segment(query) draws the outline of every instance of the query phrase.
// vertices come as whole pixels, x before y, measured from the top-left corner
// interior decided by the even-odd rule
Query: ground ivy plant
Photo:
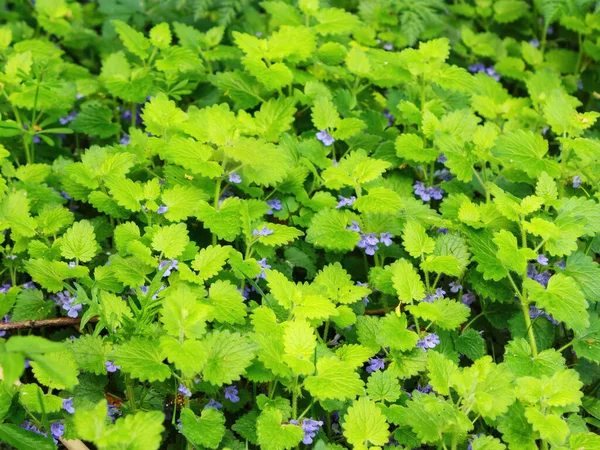
[[[599,94],[600,16],[597,3],[587,0],[487,0],[445,1],[365,0],[97,1],[38,0],[0,3],[0,349],[0,446],[19,449],[287,449],[600,450],[600,190]]]

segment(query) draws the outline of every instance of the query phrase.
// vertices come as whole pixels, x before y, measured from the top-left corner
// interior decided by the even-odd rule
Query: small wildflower
[[[389,43],[387,43],[383,45],[383,49],[387,51],[392,51],[393,49],[393,44],[388,42]]]
[[[110,404],[108,406],[107,412],[107,416],[111,418],[113,422],[116,420],[116,416],[121,415],[121,411],[115,406]]]
[[[125,146],[129,145],[129,144],[131,141],[131,139],[129,135],[128,134],[124,134],[120,140],[119,143]]]
[[[581,182],[581,177],[580,175],[576,175],[575,177],[574,175],[572,182],[573,188],[577,189],[578,188],[580,187],[582,180]]]
[[[417,387],[417,391],[418,391],[424,394],[428,394],[432,392],[435,392],[431,384],[427,384],[426,386],[421,386],[420,383]]]
[[[266,227],[268,226],[263,226],[263,228],[259,230],[260,229],[254,229],[252,234],[254,238],[255,237],[265,237],[273,234],[275,232],[274,231],[268,228]]]
[[[445,164],[447,161],[447,156],[446,158],[445,154],[441,153],[436,160],[438,162],[442,164]]]
[[[70,261],[68,264],[69,268],[75,268],[77,267],[77,263],[74,261]]]
[[[382,359],[377,357],[369,358],[369,362],[367,367],[366,370],[368,373],[372,373],[376,371],[383,370],[385,367],[385,361]]]
[[[454,282],[454,281],[449,283],[451,293],[457,293],[463,288],[461,284],[458,281]]]
[[[112,373],[116,372],[116,371],[121,369],[121,367],[117,365],[114,364],[114,361],[106,361],[105,363],[105,367],[107,372]]]
[[[283,209],[283,206],[279,198],[275,198],[271,200],[266,201],[268,202],[267,203],[270,208],[266,213],[268,215],[272,215],[275,211],[279,211]]]
[[[59,121],[61,125],[65,125],[69,123],[74,120],[77,116],[78,115],[77,112],[74,111],[69,114],[69,115],[59,118]]]
[[[242,179],[240,175],[236,172],[233,172],[229,175],[228,180],[229,182],[235,184],[240,184],[242,181]]]
[[[76,411],[75,410],[73,406],[73,397],[68,397],[70,398],[63,399],[62,405],[62,409],[64,409],[67,413],[72,414]]]
[[[444,235],[448,233],[448,228],[442,227],[440,228],[438,228],[437,231],[438,234],[444,234]]]
[[[321,141],[325,146],[331,146],[335,141],[335,140],[326,130],[322,130],[318,132],[317,131],[316,136],[317,140]]]
[[[466,305],[466,306],[470,306],[471,304],[475,302],[476,298],[475,294],[472,291],[468,290],[467,292],[462,295],[462,303]]]
[[[222,408],[223,405],[217,401],[213,399],[209,399],[211,400],[205,405],[203,409],[213,408],[214,409],[218,409]]]
[[[445,169],[439,170],[434,171],[434,176],[439,178],[442,181],[448,182],[452,180],[453,176],[450,172],[449,170],[444,168]]]
[[[18,257],[15,255],[6,255],[5,258],[9,260],[14,260]]]
[[[319,428],[323,426],[323,422],[314,420],[310,418],[302,420],[302,424],[300,424],[298,420],[291,419],[288,423],[295,425],[300,425],[304,433],[304,436],[302,441],[304,445],[309,445],[313,443],[313,439],[316,435],[319,429]]]
[[[336,210],[337,209],[347,206],[351,206],[356,200],[356,196],[352,196],[348,198],[346,198],[340,195],[338,195],[338,200],[339,200],[336,206]]]
[[[386,109],[383,111],[383,115],[388,119],[388,127],[392,127],[394,123],[395,119],[393,115],[389,112],[390,111]]]
[[[493,78],[497,81],[500,81],[501,77],[498,73],[495,72],[495,70],[494,66],[489,66],[485,71],[486,74]]]
[[[468,66],[468,71],[472,73],[475,73],[485,71],[486,68],[484,64],[482,63],[477,63]]]
[[[10,314],[6,314],[1,321],[1,322],[5,323],[9,323],[10,321],[11,316]],[[0,337],[4,337],[7,333],[7,332],[3,330],[4,331],[0,331]]]
[[[271,267],[267,262],[266,258],[262,258],[261,260],[257,261],[262,270],[261,274],[256,278],[259,278],[266,279],[266,274],[265,270],[270,269]]]
[[[540,264],[544,266],[548,265],[549,260],[548,259],[545,254],[539,254],[536,259],[536,261]]]
[[[77,93],[75,97],[76,99],[80,99],[84,98],[84,95],[80,93]]]
[[[535,48],[539,48],[540,47],[540,43],[537,39],[533,39],[529,41],[529,44]]]
[[[446,293],[442,288],[438,288],[434,291],[436,292],[426,294],[426,296],[421,300],[422,302],[431,303],[438,299],[443,298]]]
[[[368,287],[368,285],[369,284],[358,281],[357,283],[356,281],[356,285],[362,287]],[[365,306],[369,303],[369,299],[368,296],[364,296],[366,297],[363,297],[362,302]]]
[[[181,383],[178,387],[178,393],[188,398],[190,398],[192,395],[191,391],[184,385],[182,384]]]
[[[41,138],[37,135],[34,135],[32,140],[34,144],[39,144],[41,142]]]
[[[392,234],[387,232],[382,232],[384,233],[380,233],[379,238],[379,242],[383,244],[387,247],[391,246],[393,244],[392,237],[393,237]]]
[[[549,27],[548,25],[547,31],[547,35],[552,35],[554,32],[554,27],[550,25]]]
[[[65,427],[63,423],[59,422],[53,422],[50,427],[50,430],[53,438],[55,442],[56,443],[58,439],[64,435]]]
[[[361,248],[365,249],[365,253],[368,255],[373,256],[379,248],[377,245],[379,241],[376,234],[372,233],[366,234],[363,233],[357,245],[360,249]]]
[[[346,228],[347,230],[357,232],[361,232],[360,226],[359,226],[358,222],[353,220],[351,223],[351,225]]]
[[[69,201],[73,200],[73,196],[72,198],[66,191],[61,191],[60,194],[63,198]]]
[[[171,274],[173,270],[178,270],[178,260],[176,259],[170,259],[172,260],[168,260],[162,261],[160,262],[158,268],[159,271],[163,270],[164,268],[168,266],[168,267],[164,273],[163,272],[163,277],[169,277]]]
[[[435,348],[436,346],[440,344],[440,340],[438,335],[434,333],[430,333],[424,337],[419,340],[416,345],[417,348],[421,348],[424,351]]]
[[[581,78],[580,77],[577,81],[577,89],[579,90],[583,90],[584,87],[583,82]]]
[[[567,269],[566,268],[566,264],[564,260],[562,260],[558,262],[554,265],[563,270]]]
[[[13,286],[9,283],[6,283],[0,287],[0,293],[6,294],[11,288]]]
[[[555,325],[559,325],[560,324],[552,315],[547,313],[534,305],[530,305],[530,309],[529,314],[531,319],[535,319],[539,317],[544,317],[549,320],[549,321]]]
[[[35,288],[35,283],[32,281],[28,281],[30,282],[27,282],[22,285],[23,289],[28,290],[36,289]]]
[[[236,386],[235,385],[231,385],[226,388],[224,393],[224,397],[234,403],[235,403],[239,402],[240,398],[238,395],[238,390]]]
[[[157,214],[161,215],[166,213],[168,210],[168,206],[164,205],[160,205],[157,210]]]

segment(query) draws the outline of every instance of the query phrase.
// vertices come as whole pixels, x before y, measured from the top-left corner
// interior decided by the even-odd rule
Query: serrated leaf
[[[346,363],[341,361],[335,357],[323,357],[317,361],[316,370],[317,374],[306,378],[304,384],[307,391],[318,400],[325,400],[332,399],[343,400],[352,399],[364,392],[364,385],[358,374]]]

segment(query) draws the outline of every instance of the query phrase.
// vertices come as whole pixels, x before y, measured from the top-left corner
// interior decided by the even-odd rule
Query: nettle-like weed
[[[325,449],[600,450],[600,267],[595,260],[600,252],[600,143],[598,135],[600,20],[597,3],[586,0],[487,0],[448,2],[439,0],[97,1],[38,0],[0,3],[0,230],[0,446],[21,449],[83,448],[145,450],[160,449]]]

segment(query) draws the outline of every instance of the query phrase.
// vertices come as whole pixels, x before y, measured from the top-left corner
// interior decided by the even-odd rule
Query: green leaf
[[[181,425],[180,429],[182,433],[193,445],[216,449],[221,441],[225,433],[225,415],[220,411],[213,408],[208,408],[203,410],[200,417],[197,417],[191,409],[187,408],[182,408],[180,415]]]
[[[110,347],[104,343],[103,339],[100,336],[84,335],[73,341],[70,347],[78,367],[80,370],[93,373],[100,375],[106,373],[105,364],[105,354],[109,349]]]
[[[208,304],[214,308],[212,314],[216,321],[232,324],[244,324],[246,315],[246,305],[243,296],[238,290],[236,286],[225,280],[218,280],[211,284],[209,289],[208,300]]]
[[[212,307],[202,304],[197,300],[196,293],[183,286],[177,289],[170,288],[162,303],[162,309],[160,319],[169,335],[178,338],[182,336],[192,339],[202,337],[206,332],[206,322],[212,314]]]
[[[337,123],[341,119],[336,108],[332,101],[326,97],[320,96],[315,101],[312,110],[312,120],[315,127],[319,130],[326,130],[335,128]]]
[[[351,277],[342,266],[340,263],[333,263],[326,266],[318,273],[313,282],[313,285],[321,287],[323,289],[322,293],[327,297],[336,303],[349,304],[356,302],[371,293],[369,289],[363,286],[356,285],[352,282]]]
[[[516,237],[510,232],[506,230],[502,230],[495,233],[494,236],[493,241],[498,248],[496,255],[499,261],[508,269],[520,274],[525,273],[528,261],[536,258],[537,254],[532,249],[526,248],[519,248],[518,246]]]
[[[148,56],[148,50],[150,46],[150,42],[145,38],[143,34],[135,30],[124,22],[120,20],[112,20],[111,23],[114,27],[123,43],[128,50],[138,56],[144,61]]]
[[[554,446],[559,446],[564,443],[569,433],[569,429],[567,424],[558,414],[544,414],[533,407],[528,407],[526,410],[525,415],[529,423],[532,425],[533,429],[539,433],[542,439],[547,441]]]
[[[105,181],[106,185],[109,189],[110,193],[119,205],[131,211],[136,212],[140,211],[142,208],[140,202],[145,199],[143,188],[139,182],[135,182],[122,176],[108,176]]]
[[[353,368],[346,363],[341,361],[335,357],[323,357],[316,362],[317,375],[307,377],[304,382],[304,386],[308,392],[318,400],[326,400],[330,399],[339,400],[343,400],[352,399],[364,392],[364,385],[358,374]]]
[[[431,350],[428,354],[428,362],[429,380],[435,391],[443,395],[449,395],[449,390],[452,378],[458,371],[457,365],[452,361],[448,359],[442,354]]]
[[[583,294],[574,279],[562,274],[555,274],[550,279],[546,289],[538,283],[528,278],[524,280],[523,284],[529,293],[529,299],[535,302],[537,306],[543,309],[554,317],[557,321],[564,322],[571,328],[576,331],[580,332],[586,329],[589,325],[589,316],[587,310],[587,303]]]
[[[427,235],[424,227],[418,222],[414,220],[408,220],[404,227],[402,235],[403,241],[403,245],[407,252],[413,257],[418,258],[430,253],[432,253],[435,247],[435,241]]]
[[[87,275],[87,268],[79,266],[74,268],[69,267],[67,263],[58,261],[51,261],[40,259],[31,259],[25,262],[25,268],[34,281],[50,292],[55,293],[64,289],[63,281],[69,278],[78,278]]]
[[[32,412],[41,413],[43,412],[48,413],[54,413],[60,411],[62,407],[62,398],[51,394],[43,394],[41,388],[36,384],[24,384],[19,387],[19,400],[22,405]]]
[[[213,150],[209,145],[200,143],[191,138],[185,138],[180,136],[176,136],[169,140],[168,144],[161,152],[161,157],[168,161],[181,166],[192,173],[202,175],[211,178],[215,178],[222,175],[223,170],[220,164],[215,161],[209,161],[213,154]],[[176,185],[173,189],[178,187],[186,189],[182,186]]]
[[[256,429],[258,438],[258,442],[261,448],[265,450],[288,450],[297,446],[303,438],[304,433],[301,427],[293,424],[283,424],[283,418],[282,414],[278,409],[272,408],[267,408],[261,412],[256,423]]]
[[[76,132],[98,137],[104,139],[118,134],[121,128],[118,123],[113,122],[113,112],[105,106],[96,102],[89,102],[84,104],[78,114],[69,126]]]
[[[499,281],[508,275],[508,271],[496,256],[499,247],[494,244],[491,231],[487,230],[479,231],[468,230],[467,234],[471,245],[471,250],[473,254],[473,258],[478,264],[477,271],[483,274],[484,280],[490,280]]]
[[[220,272],[224,267],[232,249],[231,246],[210,245],[201,249],[192,262],[192,268],[199,272],[198,276],[201,281],[205,281],[211,278]]]
[[[254,357],[255,349],[255,345],[249,338],[238,333],[231,333],[228,331],[218,331],[214,330],[204,341],[204,345],[207,349],[209,353],[208,359],[203,371],[204,379],[213,385],[220,386],[239,380],[241,376],[249,365]]]
[[[365,447],[369,444],[381,446],[385,444],[389,439],[388,425],[385,417],[375,403],[366,397],[361,397],[353,403],[344,417],[343,428],[343,433],[349,443],[357,447]]]
[[[392,273],[392,279],[393,285],[397,292],[400,300],[405,303],[410,303],[414,300],[422,300],[425,296],[425,287],[419,275],[413,265],[405,259],[400,259],[391,265],[390,269]]]
[[[101,438],[96,440],[100,448],[126,448],[132,450],[159,450],[161,443],[161,435],[164,430],[163,422],[165,418],[164,414],[159,411],[141,411],[134,414],[130,414],[123,418],[118,419],[113,427],[109,427],[107,431]]]
[[[52,450],[56,447],[47,438],[24,429],[19,426],[7,423],[0,424],[0,441],[19,450]]]
[[[159,93],[144,105],[142,116],[147,131],[154,135],[166,137],[176,131],[180,130],[187,115],[177,107],[174,101],[170,100],[164,93]]]
[[[536,450],[538,447],[536,443],[536,435],[531,426],[527,421],[525,415],[525,409],[523,405],[517,401],[509,408],[507,413],[502,416],[498,419],[498,429],[502,434],[503,440],[508,443],[511,449]]]
[[[87,221],[83,220],[74,224],[63,236],[61,244],[61,253],[64,258],[77,260],[83,262],[88,262],[97,254],[100,249],[96,241],[94,227]]]
[[[504,360],[516,377],[531,376],[538,378],[545,376],[550,376],[559,370],[565,368],[565,361],[561,354],[553,349],[544,350],[534,357],[531,356],[531,348],[527,340],[523,338],[519,338],[509,342],[506,348]]]
[[[269,246],[278,247],[286,245],[303,235],[303,232],[295,228],[275,223],[263,223],[257,226],[259,230],[265,227],[274,232],[267,236],[261,236],[257,239],[259,243]]]
[[[393,376],[387,371],[375,371],[369,377],[367,383],[367,393],[370,399],[376,402],[382,401],[393,403],[399,398],[401,393],[399,384],[397,378]]]
[[[576,339],[573,346],[577,356],[589,359],[591,361],[598,363],[600,362],[600,317],[593,313],[590,317],[590,326],[582,332],[576,333]]]
[[[196,188],[189,186],[177,185],[164,191],[161,198],[164,205],[168,207],[167,211],[164,215],[167,220],[176,222],[187,219],[187,218],[196,214],[196,210],[198,206],[203,200],[207,200],[208,196],[202,191]]]
[[[491,436],[485,436],[479,435],[474,438],[470,445],[471,445],[472,450],[505,450],[506,446],[498,439]]]
[[[157,230],[152,239],[152,248],[159,252],[167,258],[176,258],[183,253],[184,250],[190,241],[188,235],[187,228],[184,222],[167,226],[164,226]]]
[[[116,346],[110,354],[116,365],[121,366],[121,370],[142,381],[162,381],[171,376],[171,370],[163,361],[165,357],[157,340],[149,339],[139,337],[135,337],[128,341]]]
[[[555,178],[560,175],[560,168],[557,162],[547,159],[543,159],[548,151],[548,143],[541,135],[537,135],[530,131],[520,130],[514,130],[500,136],[496,141],[494,149],[492,151],[493,155],[499,159],[503,165],[523,171],[532,178],[537,178],[544,172],[548,173],[551,177]]]
[[[314,245],[319,248],[325,248],[332,251],[339,252],[346,252],[355,248],[360,238],[360,234],[346,229],[355,216],[351,212],[332,209],[323,209],[314,215],[308,228],[306,235],[306,242]]]
[[[377,342],[384,348],[388,347],[394,350],[407,351],[415,348],[419,336],[413,331],[407,329],[408,324],[406,315],[402,315],[399,317],[394,313],[390,313],[380,320],[379,332],[377,336]]]
[[[320,35],[325,35],[350,34],[360,23],[358,17],[342,9],[336,8],[326,8],[318,11],[315,15],[318,23],[315,28]]]
[[[566,263],[566,269],[562,273],[574,279],[587,299],[591,302],[600,302],[600,265],[590,257],[581,252],[575,252],[568,257]]]
[[[486,342],[480,334],[472,328],[464,330],[454,341],[456,350],[461,354],[466,356],[473,361],[474,361],[482,357],[487,353]]]
[[[41,384],[55,389],[65,389],[72,390],[74,386],[78,383],[78,372],[76,364],[72,355],[67,349],[63,351],[50,353],[43,355],[32,355],[31,367],[36,378]]]
[[[382,187],[377,187],[369,190],[368,194],[360,197],[351,205],[360,212],[363,213],[395,213],[403,208],[403,202],[398,193],[390,189]]]
[[[160,23],[152,28],[149,33],[150,41],[152,45],[161,49],[168,48],[171,42],[172,38],[170,30],[168,23]]]
[[[469,399],[475,412],[480,413],[483,417],[493,419],[506,412],[515,399],[515,392],[513,386],[513,376],[508,366],[504,364],[493,364],[491,356],[487,356],[474,362],[472,366],[454,374],[451,381],[458,394],[464,399]]]
[[[314,373],[314,366],[313,362],[316,345],[316,337],[314,333],[314,329],[304,320],[300,319],[284,323],[284,332],[283,339],[285,355],[283,359],[296,375],[308,375]]]
[[[438,299],[431,303],[421,302],[419,304],[407,306],[407,310],[417,317],[434,322],[439,328],[451,330],[458,328],[470,316],[470,308],[454,300],[444,299]]]

